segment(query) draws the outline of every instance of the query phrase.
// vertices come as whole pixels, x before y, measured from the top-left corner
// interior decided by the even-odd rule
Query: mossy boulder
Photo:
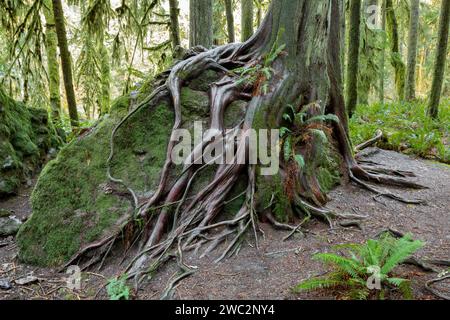
[[[16,101],[11,98],[0,88],[0,197],[8,196],[16,193],[20,184],[34,173],[46,159],[48,151],[52,148],[57,148],[60,144],[55,131],[48,117],[46,109],[28,108],[22,103]]]
[[[28,221],[22,226],[17,236],[19,251],[19,257],[23,262],[46,266],[54,266],[63,264],[84,245],[100,239],[121,223],[123,217],[133,209],[131,199],[123,186],[111,183],[107,177],[107,160],[110,153],[110,139],[112,130],[126,114],[151,92],[153,85],[146,83],[141,88],[136,102],[126,95],[114,101],[110,114],[105,116],[87,133],[71,142],[60,151],[56,159],[50,161],[42,171],[32,195],[32,214]],[[166,152],[174,120],[173,108],[169,100],[162,100],[156,105],[143,107],[127,120],[117,132],[114,142],[114,156],[111,163],[112,175],[121,179],[141,198],[150,196],[156,189],[159,182],[160,172],[166,157]],[[207,92],[193,89],[189,86],[183,89],[181,95],[182,101],[183,127],[190,129],[194,120],[204,121],[209,117],[208,96]]]

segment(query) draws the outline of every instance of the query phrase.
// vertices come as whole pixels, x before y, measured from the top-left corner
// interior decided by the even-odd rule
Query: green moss
[[[48,120],[48,116],[47,111],[43,109],[27,108],[23,103],[17,102],[6,95],[4,91],[0,89],[0,197],[16,193],[19,184],[39,167],[49,149],[53,147],[57,148],[59,144],[55,131],[52,125]]]
[[[129,97],[121,97],[114,102],[109,115],[104,117],[93,129],[91,133],[79,139],[75,139],[60,152],[56,159],[47,164],[40,176],[32,195],[32,215],[20,230],[17,237],[19,248],[19,258],[25,262],[40,265],[59,265],[65,261],[83,246],[102,237],[121,222],[120,218],[133,209],[129,197],[116,195],[120,192],[126,194],[123,186],[111,184],[106,175],[106,163],[110,150],[109,145],[111,132],[115,126],[128,112],[130,101]],[[118,131],[114,140],[115,153],[111,163],[111,172],[114,177],[121,179],[140,196],[148,195],[154,192],[159,182],[160,172],[166,157],[166,150],[174,120],[172,107],[163,100],[158,106],[144,107],[126,121]],[[204,113],[206,95],[187,88],[182,94],[182,104],[184,112],[197,116]]]
[[[189,88],[190,88],[197,91],[202,91],[207,92],[210,88],[210,84],[215,82],[219,80],[222,76],[220,74],[212,70],[208,69],[208,70],[204,71],[200,76],[194,79],[188,84]]]

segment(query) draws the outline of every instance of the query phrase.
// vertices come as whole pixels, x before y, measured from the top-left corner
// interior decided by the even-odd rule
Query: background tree
[[[64,81],[65,90],[69,113],[70,118],[72,127],[78,127],[78,115],[74,89],[73,84],[72,68],[72,64],[70,54],[68,47],[66,33],[63,9],[62,7],[61,0],[52,0],[56,31],[60,53],[61,63]]]
[[[176,47],[181,45],[180,35],[179,20],[178,21],[179,13],[178,0],[169,0],[170,11],[171,29],[172,48],[173,47],[174,51]]]
[[[399,100],[404,100],[405,86],[405,66],[402,60],[400,49],[400,40],[397,19],[394,9],[393,0],[386,0],[386,15],[387,29],[390,42],[391,56],[390,54],[391,63],[395,71],[395,85],[397,93]]]
[[[227,22],[228,42],[230,43],[234,43],[235,41],[235,33],[234,22],[233,5],[233,1],[231,0],[225,0],[226,18]]]
[[[253,0],[241,0],[241,41],[244,42],[250,38],[253,35],[254,31],[253,23],[254,21],[254,7]]]
[[[381,30],[382,34],[381,35],[382,39],[381,46],[380,61],[379,84],[379,102],[384,105],[385,95],[385,59],[387,39],[386,30],[386,0],[381,0]]]
[[[449,33],[450,13],[450,0],[442,0],[442,4],[441,11],[439,26],[438,41],[435,64],[432,88],[431,87],[430,98],[428,113],[433,118],[437,118],[439,113],[439,105],[441,94],[444,75],[446,63],[447,50]]]
[[[351,117],[358,103],[358,79],[359,61],[360,39],[361,8],[361,0],[350,0],[350,10],[349,33],[348,51],[347,58],[346,94],[347,112]]]
[[[420,13],[420,0],[411,0],[411,9],[409,30],[408,49],[407,68],[405,90],[405,98],[407,101],[411,101],[415,99],[415,89],[416,61],[417,53],[418,33]]]
[[[60,65],[58,59],[57,47],[58,45],[53,12],[53,5],[51,0],[45,0],[43,10],[46,23],[46,39],[45,46],[46,44],[47,61],[49,84],[49,95],[52,120],[55,124],[60,121],[61,104],[60,95],[60,76],[59,71]]]
[[[190,47],[192,47],[200,45],[206,48],[211,48],[213,44],[213,0],[190,0],[190,14],[189,18],[190,26],[190,38],[189,43]]]

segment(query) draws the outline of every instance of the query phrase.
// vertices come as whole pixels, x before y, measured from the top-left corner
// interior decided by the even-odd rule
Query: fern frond
[[[386,274],[392,271],[395,267],[401,263],[413,254],[418,250],[424,246],[423,242],[419,240],[412,241],[410,237],[404,237],[397,240],[395,246],[384,264],[381,269],[381,273]]]
[[[319,289],[327,289],[335,287],[340,285],[343,283],[340,281],[327,278],[312,278],[307,280],[305,280],[293,288],[294,292],[307,291],[309,291]]]

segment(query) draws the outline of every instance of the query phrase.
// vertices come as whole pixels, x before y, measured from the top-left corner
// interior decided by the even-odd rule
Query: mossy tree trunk
[[[441,95],[446,64],[447,50],[449,33],[450,7],[450,0],[443,0],[442,2],[440,19],[439,26],[438,40],[432,86],[430,94],[430,100],[429,104],[428,113],[432,118],[437,118],[439,113],[439,106]]]
[[[406,75],[405,94],[405,98],[407,101],[411,101],[415,99],[415,88],[416,80],[415,82],[416,69],[417,47],[418,41],[420,10],[420,0],[411,0],[411,8],[409,29],[408,46],[407,71]]]
[[[391,58],[391,63],[394,69],[395,73],[395,85],[397,93],[399,100],[404,100],[405,86],[405,65],[402,59],[400,48],[400,43],[398,26],[397,17],[396,17],[392,0],[386,0],[386,15],[387,29],[390,42]]]
[[[369,105],[369,98],[371,90],[376,84],[378,79],[377,74],[379,66],[375,63],[377,55],[379,42],[379,37],[380,33],[374,29],[378,26],[372,24],[377,21],[372,21],[373,17],[377,12],[372,9],[377,8],[378,0],[364,0],[364,3],[362,12],[364,19],[361,28],[363,32],[361,36],[358,81],[358,103],[360,104]]]
[[[253,0],[241,0],[241,41],[244,42],[250,38],[253,35],[254,31],[253,23],[254,17],[254,7]]]
[[[235,33],[234,22],[233,5],[232,0],[225,0],[226,17],[227,25],[228,42],[230,43],[234,43],[235,41]]]
[[[387,42],[386,27],[386,0],[380,0],[382,1],[381,10],[381,14],[382,42],[380,58],[380,62],[379,85],[379,102],[384,105],[385,87],[385,68],[386,46]]]
[[[355,110],[358,102],[358,81],[359,61],[360,39],[361,10],[361,0],[350,0],[350,10],[349,33],[349,38],[347,59],[346,94],[347,111],[350,117],[351,117]]]
[[[60,53],[61,63],[64,81],[64,84],[66,95],[69,113],[70,118],[72,127],[78,127],[78,116],[75,93],[73,85],[72,66],[71,58],[68,46],[65,26],[64,15],[61,0],[52,0],[56,31]]]
[[[171,37],[173,50],[175,50],[175,48],[181,44],[180,37],[179,19],[179,13],[178,0],[169,0],[170,13],[170,17],[171,25],[170,23],[171,33]]]
[[[106,46],[104,37],[104,33],[101,33],[99,42],[100,50],[99,48],[100,58],[100,65],[101,85],[100,108],[99,114],[103,115],[108,113],[110,108],[110,82],[111,78],[110,57],[109,51]]]
[[[344,176],[381,195],[412,203],[388,192],[381,192],[361,180],[413,187],[418,185],[396,178],[376,174],[377,167],[370,168],[370,173],[357,163],[353,156],[348,136],[348,123],[342,91],[340,56],[340,13],[339,0],[311,1],[273,0],[267,16],[255,35],[245,43],[228,44],[208,51],[202,51],[178,63],[158,78],[159,86],[112,130],[110,155],[106,163],[108,176],[111,181],[126,186],[136,210],[127,214],[128,220],[122,229],[116,230],[97,241],[80,249],[67,264],[78,259],[89,251],[111,247],[124,230],[136,230],[137,237],[142,235],[142,249],[125,270],[129,277],[137,277],[149,271],[154,271],[164,262],[172,250],[181,251],[198,248],[207,243],[206,255],[223,242],[229,240],[224,252],[215,261],[219,261],[238,250],[245,232],[253,230],[257,248],[259,235],[258,218],[263,219],[296,233],[299,227],[278,223],[274,216],[279,220],[292,221],[313,216],[327,221],[339,215],[323,207],[327,201],[326,190],[331,187],[329,180],[338,183]],[[212,82],[209,93],[209,129],[216,132],[197,141],[192,153],[186,156],[187,161],[203,159],[215,144],[224,142],[222,161],[226,150],[235,150],[232,161],[211,166],[213,172],[205,187],[199,192],[190,189],[198,173],[208,165],[186,162],[180,173],[175,172],[171,157],[177,139],[171,139],[167,146],[167,158],[161,170],[159,184],[151,196],[138,199],[135,192],[118,177],[112,176],[111,165],[114,158],[114,136],[121,132],[121,126],[141,109],[155,106],[164,101],[170,101],[174,115],[172,133],[180,128],[184,120],[181,101],[181,90],[208,69],[220,70],[219,80]],[[259,155],[255,165],[244,161],[251,150],[246,138],[249,129],[272,129],[287,128],[272,152],[277,160],[273,171],[266,175],[260,174],[265,168]],[[233,129],[237,130],[237,139],[216,140],[217,134],[226,136],[224,113],[233,103],[239,101],[245,104],[243,114]],[[242,207],[232,212],[233,217],[221,215],[227,198],[239,181],[244,183]],[[141,234],[134,225],[138,217],[147,227]],[[277,157],[277,147],[282,144],[283,156]],[[185,276],[191,272],[180,264]]]
[[[60,91],[60,75],[59,73],[60,65],[58,61],[57,49],[58,43],[55,26],[53,10],[53,5],[51,0],[45,0],[43,8],[46,24],[46,30],[45,34],[46,38],[46,44],[45,42],[46,49],[49,84],[49,93],[51,113],[52,122],[55,124],[60,121],[61,106]]]
[[[213,4],[212,0],[190,0],[190,18],[189,16],[190,24],[190,47],[201,46],[207,48],[211,48],[213,45]]]

